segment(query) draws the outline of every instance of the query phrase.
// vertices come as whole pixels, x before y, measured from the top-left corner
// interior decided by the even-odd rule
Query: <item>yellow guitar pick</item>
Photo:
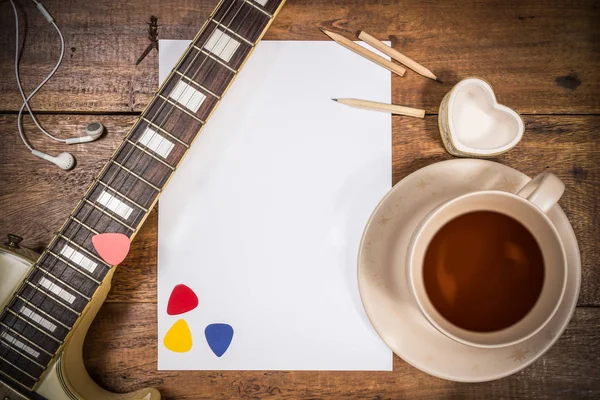
[[[163,341],[165,347],[170,350],[174,352],[181,352],[179,353],[188,352],[192,347],[192,336],[189,327],[187,323],[184,319],[180,319],[176,321],[166,334]]]

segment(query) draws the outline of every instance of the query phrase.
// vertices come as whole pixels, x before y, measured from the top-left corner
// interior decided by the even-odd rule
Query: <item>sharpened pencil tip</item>
[[[337,102],[338,102],[338,99],[334,98],[330,99],[334,101]]]
[[[436,79],[435,80],[440,83],[443,83],[443,81],[436,77]]]

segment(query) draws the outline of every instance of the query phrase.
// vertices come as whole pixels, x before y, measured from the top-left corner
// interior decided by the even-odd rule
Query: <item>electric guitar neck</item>
[[[133,239],[174,172],[281,7],[285,0],[222,0],[217,6],[150,103],[133,126],[21,284],[7,301],[0,315],[0,380],[34,391],[69,339],[88,309],[97,291],[113,267],[97,253],[91,240],[94,235],[105,233],[121,233]]]

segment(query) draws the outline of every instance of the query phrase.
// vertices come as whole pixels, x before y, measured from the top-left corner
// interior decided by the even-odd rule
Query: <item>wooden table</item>
[[[493,84],[500,101],[522,114],[526,124],[526,135],[515,150],[494,159],[532,175],[548,168],[566,183],[566,193],[560,202],[576,232],[582,256],[583,274],[578,307],[565,333],[547,354],[523,371],[505,379],[481,384],[459,384],[431,377],[394,357],[394,372],[157,372],[156,285],[157,213],[155,209],[134,242],[129,257],[117,270],[110,295],[89,332],[84,351],[88,368],[95,381],[114,391],[128,391],[150,385],[158,388],[166,399],[260,398],[418,398],[429,399],[534,397],[538,399],[600,398],[600,246],[600,4],[592,1],[475,1],[363,0],[329,1],[290,0],[265,36],[266,40],[325,40],[318,27],[348,34],[362,28],[382,39],[391,39],[395,48],[423,63],[446,82],[442,85],[408,72],[404,77],[392,77],[393,102],[428,110],[425,120],[393,116],[393,182],[426,165],[451,158],[443,149],[439,136],[436,111],[443,96],[461,77],[481,76]],[[99,120],[107,126],[107,133],[98,143],[70,147],[79,165],[68,174],[31,156],[17,137],[15,113],[21,103],[16,88],[12,66],[14,37],[12,15],[8,2],[1,2],[0,61],[0,123],[2,172],[0,176],[0,232],[24,235],[26,246],[40,251],[63,222],[158,86],[157,55],[153,52],[137,67],[135,61],[148,44],[146,23],[152,14],[159,17],[159,38],[191,39],[213,8],[217,0],[69,1],[45,1],[46,5],[66,34],[67,54],[60,71],[33,102],[43,124],[61,137],[78,136],[88,121]],[[21,70],[25,87],[30,91],[51,68],[58,55],[57,37],[30,2],[21,1],[27,14],[28,32]],[[56,154],[66,147],[41,137],[26,120],[30,140],[41,150]]]

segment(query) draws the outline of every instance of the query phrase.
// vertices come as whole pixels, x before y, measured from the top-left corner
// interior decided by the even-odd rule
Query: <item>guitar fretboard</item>
[[[152,101],[129,132],[56,236],[42,254],[27,277],[0,314],[0,379],[10,378],[27,388],[34,388],[49,365],[57,355],[112,266],[106,263],[95,250],[91,239],[96,234],[114,232],[134,236],[187,151],[255,46],[284,2],[284,0],[222,0],[186,51]]]

